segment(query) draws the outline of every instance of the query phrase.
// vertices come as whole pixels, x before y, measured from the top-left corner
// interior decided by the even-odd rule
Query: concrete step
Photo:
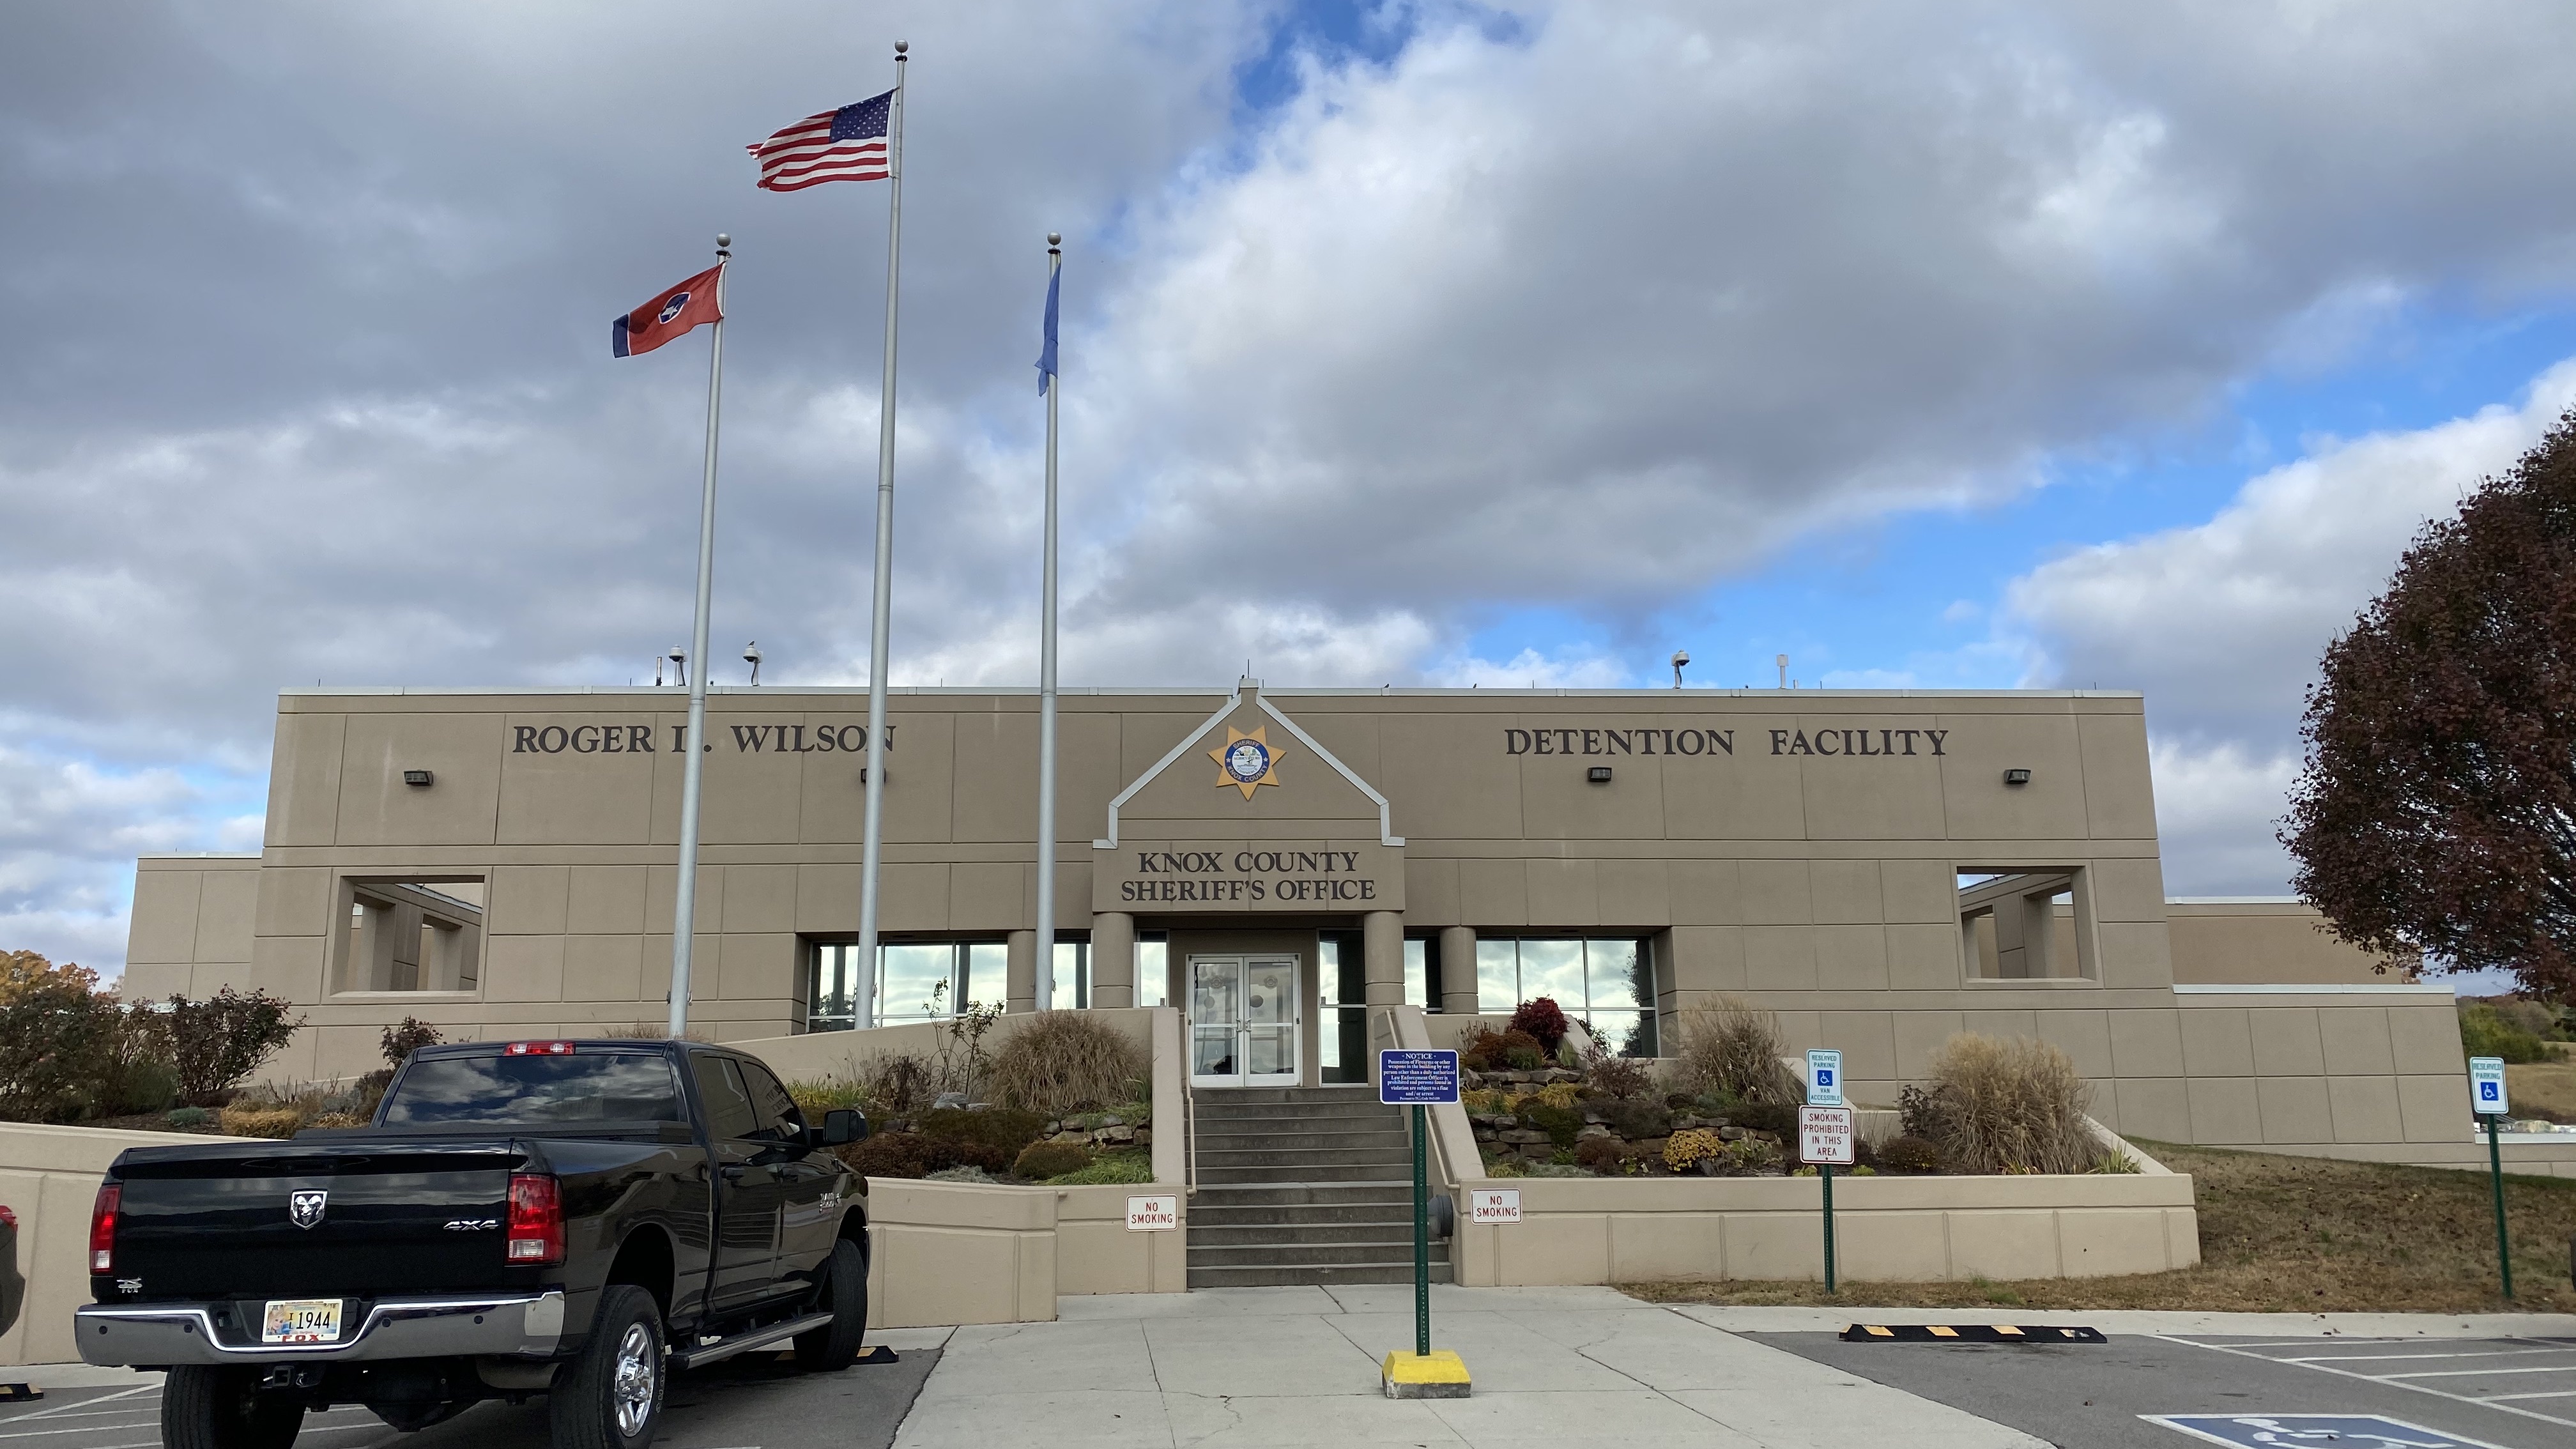
[[[1268,1206],[1245,1208],[1210,1207],[1194,1199],[1189,1211],[1188,1228],[1193,1235],[1203,1228],[1213,1231],[1261,1230],[1391,1223],[1406,1223],[1405,1231],[1410,1232],[1410,1196],[1396,1202],[1337,1205]]]
[[[1324,1086],[1238,1088],[1199,1088],[1193,1093],[1200,1108],[1256,1105],[1301,1104],[1359,1104],[1378,1106],[1374,1089],[1366,1083]]]
[[[1410,1211],[1410,1179],[1403,1182],[1320,1182],[1280,1185],[1242,1185],[1204,1184],[1191,1202],[1192,1217],[1207,1211],[1277,1211],[1292,1208],[1323,1208],[1396,1207]]]
[[[1284,1266],[1329,1266],[1394,1261],[1411,1262],[1412,1244],[1409,1233],[1400,1239],[1391,1237],[1370,1241],[1334,1243],[1294,1243],[1282,1242],[1223,1245],[1189,1244],[1186,1263],[1193,1268],[1269,1264]]]
[[[1409,1147],[1402,1151],[1391,1151],[1382,1145],[1287,1148],[1267,1146],[1216,1148],[1203,1145],[1197,1155],[1202,1170],[1220,1167],[1304,1163],[1318,1166],[1403,1164],[1409,1176],[1412,1161]]]
[[[1332,1130],[1407,1131],[1404,1119],[1387,1113],[1328,1110],[1286,1109],[1261,1112],[1200,1113],[1197,1124],[1200,1132],[1231,1130]]]
[[[1202,1184],[1217,1185],[1281,1184],[1286,1185],[1334,1185],[1359,1182],[1411,1183],[1410,1163],[1322,1165],[1306,1162],[1271,1165],[1217,1166],[1202,1161],[1199,1179]]]
[[[1323,1130],[1230,1131],[1218,1132],[1202,1129],[1198,1142],[1201,1153],[1258,1149],[1292,1153],[1321,1149],[1344,1149],[1365,1148],[1409,1156],[1411,1149],[1410,1137],[1404,1132]]]
[[[1356,1283],[1408,1283],[1414,1280],[1414,1269],[1409,1254],[1400,1261],[1329,1265],[1307,1264],[1253,1264],[1187,1267],[1185,1281],[1188,1288],[1313,1285]],[[1451,1282],[1451,1268],[1439,1249],[1429,1264],[1429,1280],[1434,1283]]]
[[[1255,1246],[1270,1243],[1321,1244],[1401,1241],[1410,1246],[1412,1227],[1410,1218],[1376,1217],[1338,1221],[1288,1220],[1235,1225],[1202,1223],[1194,1213],[1187,1225],[1187,1248],[1194,1253],[1200,1248]]]

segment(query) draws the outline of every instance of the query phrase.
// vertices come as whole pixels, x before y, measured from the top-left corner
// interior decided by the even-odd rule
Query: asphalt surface
[[[940,1354],[936,1349],[902,1351],[894,1365],[865,1364],[831,1375],[808,1375],[770,1356],[751,1356],[676,1377],[670,1387],[656,1449],[889,1449],[899,1426]],[[161,1394],[157,1375],[132,1388],[49,1389],[44,1400],[0,1407],[0,1449],[158,1449]],[[295,1449],[510,1449],[549,1449],[547,1414],[542,1398],[518,1406],[489,1401],[417,1434],[400,1434],[364,1409],[345,1408],[307,1416]]]
[[[2115,1335],[2104,1345],[1846,1343],[1827,1333],[1779,1333],[1746,1337],[2011,1426],[2066,1449],[2185,1449],[2197,1440],[2140,1415],[2340,1414],[2382,1416],[2497,1449],[2567,1449],[2576,1443],[2576,1339],[2262,1339]]]

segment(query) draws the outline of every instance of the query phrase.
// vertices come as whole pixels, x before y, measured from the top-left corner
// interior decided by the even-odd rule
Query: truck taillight
[[[516,1174],[509,1181],[506,1260],[512,1265],[539,1266],[560,1264],[565,1258],[565,1233],[559,1182],[553,1175]]]
[[[503,1054],[510,1056],[543,1055],[569,1055],[575,1052],[574,1042],[566,1041],[522,1041],[506,1043]]]
[[[95,1200],[90,1232],[90,1273],[107,1274],[113,1272],[113,1251],[117,1216],[121,1201],[121,1185],[107,1183],[100,1188]]]

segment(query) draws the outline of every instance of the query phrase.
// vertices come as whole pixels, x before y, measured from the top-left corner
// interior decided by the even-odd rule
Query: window
[[[2091,976],[2088,945],[2078,922],[2090,913],[2078,909],[2078,895],[2084,888],[2081,869],[2062,867],[1963,868],[1957,872],[1957,895],[1965,973],[1970,980],[2080,980]]]
[[[460,880],[355,880],[344,883],[348,930],[335,945],[335,990],[346,992],[474,991],[478,989],[485,883],[479,876]]]
[[[759,1135],[760,1121],[734,1061],[711,1053],[692,1052],[689,1059],[710,1135],[733,1140],[751,1139]]]
[[[799,1139],[805,1125],[801,1112],[773,1073],[758,1064],[732,1061],[743,1077],[758,1123],[754,1135],[776,1141],[787,1142]]]
[[[1368,1041],[1363,938],[1357,933],[1326,932],[1320,935],[1317,978],[1319,1080],[1324,1083],[1366,1082]]]
[[[1438,941],[1436,937],[1411,937],[1404,941],[1404,1004],[1422,1007],[1427,1012],[1441,1011],[1442,983]]]
[[[966,1005],[1001,1002],[1007,990],[1007,948],[999,941],[880,942],[871,1026],[954,1017]],[[856,1026],[859,985],[856,943],[820,941],[811,945],[808,971],[809,1031],[850,1029]]]
[[[528,1124],[590,1122],[684,1122],[675,1076],[661,1054],[585,1050],[569,1055],[490,1055],[422,1057],[410,1063],[385,1106],[382,1120],[388,1125],[441,1124]]]
[[[1171,1005],[1170,994],[1168,937],[1161,933],[1139,934],[1135,946],[1135,1004],[1141,1007]]]
[[[1088,1009],[1090,1005],[1090,975],[1088,942],[1059,937],[1054,943],[1054,958],[1052,976],[1052,993],[1049,1004],[1052,1009]]]
[[[1540,996],[1552,997],[1568,1016],[1583,1020],[1594,1039],[1620,1055],[1652,1057],[1658,1053],[1651,943],[1635,939],[1491,939],[1479,937],[1476,964],[1479,1012],[1508,1014],[1518,1003]]]

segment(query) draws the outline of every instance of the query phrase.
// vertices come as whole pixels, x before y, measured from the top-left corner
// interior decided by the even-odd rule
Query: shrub
[[[1545,1065],[1548,1054],[1538,1039],[1525,1031],[1513,1029],[1505,1032],[1500,1038],[1502,1060],[1512,1069],[1524,1071],[1535,1070]]]
[[[1650,1096],[1654,1084],[1651,1066],[1645,1059],[1614,1055],[1596,1040],[1584,1063],[1587,1083],[1595,1090],[1620,1099],[1640,1099]]]
[[[1461,1047],[1461,1064],[1465,1069],[1480,1072],[1495,1070],[1504,1065],[1506,1048],[1501,1035],[1488,1029],[1480,1029]]]
[[[1940,1150],[1928,1139],[1909,1134],[1890,1139],[1878,1148],[1876,1154],[1879,1166],[1889,1172],[1912,1174],[1932,1174],[1941,1170]]]
[[[1151,1071],[1144,1054],[1131,1040],[1092,1014],[1073,1011],[1043,1012],[1006,1040],[992,1058],[990,1076],[995,1095],[1002,1104],[1052,1116],[1124,1101],[1137,1094],[1129,1085]]]
[[[305,1125],[305,1114],[294,1105],[229,1105],[220,1111],[219,1120],[222,1130],[229,1135],[247,1137],[288,1138]]]
[[[1716,1133],[1703,1129],[1686,1129],[1674,1133],[1667,1139],[1663,1154],[1665,1163],[1673,1172],[1688,1171],[1701,1160],[1718,1156],[1726,1146]]]
[[[1540,996],[1523,1002],[1517,1007],[1510,1021],[1509,1032],[1523,1033],[1535,1039],[1543,1053],[1552,1055],[1568,1033],[1568,1021],[1566,1015],[1552,997]]]
[[[169,998],[166,1018],[172,1062],[177,1072],[179,1092],[193,1101],[238,1084],[250,1075],[266,1057],[292,1037],[305,1021],[300,1017],[289,1019],[292,1003],[259,989],[243,994],[226,985],[208,999],[193,1001],[176,994]]]
[[[994,1184],[999,1181],[981,1168],[969,1166],[942,1169],[925,1174],[925,1180],[975,1183],[980,1184]]]
[[[1932,1088],[1916,1100],[1918,1122],[1909,1127],[1931,1140],[1954,1170],[1976,1173],[2082,1173],[2091,1167],[2102,1150],[2084,1120],[2091,1093],[2065,1053],[2052,1045],[2029,1038],[2001,1040],[1966,1032],[1950,1039],[1932,1063]]]
[[[960,1139],[913,1134],[917,1139],[917,1151],[925,1173],[959,1167],[975,1167],[996,1175],[1006,1170],[1012,1158],[1001,1150],[984,1143]]]
[[[1804,1095],[1800,1081],[1781,1060],[1783,1049],[1777,1016],[1731,996],[1722,995],[1682,1011],[1678,1024],[1679,1070],[1684,1082],[1698,1092],[1721,1091],[1745,1101],[1799,1105]]]
[[[1506,1111],[1506,1098],[1499,1089],[1480,1089],[1461,1093],[1461,1106],[1470,1113],[1491,1114]]]
[[[1599,1175],[1612,1175],[1621,1172],[1633,1155],[1633,1150],[1613,1138],[1595,1137],[1579,1140],[1575,1150],[1577,1164]]]
[[[1536,1096],[1523,1100],[1515,1109],[1516,1114],[1527,1127],[1547,1132],[1551,1142],[1560,1150],[1570,1150],[1583,1123],[1581,1113],[1570,1106],[1556,1106]]]
[[[2459,1024],[2465,1056],[2494,1056],[2515,1064],[2533,1063],[2549,1059],[2551,1054],[2539,1035],[2520,1026],[2494,1006],[2482,1003],[2462,1007],[2459,1012]]]
[[[928,1059],[911,1052],[880,1053],[853,1065],[857,1095],[880,1110],[875,1115],[894,1119],[930,1105],[939,1091],[934,1067]]]
[[[1154,1181],[1150,1152],[1122,1151],[1101,1154],[1088,1166],[1047,1179],[1051,1185],[1145,1184]]]
[[[1035,1142],[1020,1151],[1010,1170],[1016,1175],[1024,1178],[1043,1180],[1080,1171],[1092,1165],[1093,1156],[1086,1146],[1071,1143]]]
[[[1045,1120],[1038,1113],[999,1107],[976,1111],[953,1109],[934,1109],[917,1118],[917,1131],[932,1137],[980,1143],[993,1149],[1007,1162],[1037,1138]]]
[[[929,1170],[922,1160],[921,1143],[925,1140],[916,1133],[884,1132],[836,1149],[836,1154],[855,1172],[867,1178],[919,1178]]]
[[[166,1117],[171,1126],[182,1128],[192,1128],[200,1126],[213,1118],[215,1114],[201,1107],[189,1106],[180,1106],[170,1110]]]
[[[1671,1129],[1671,1112],[1654,1101],[1631,1099],[1613,1099],[1591,1103],[1591,1108],[1621,1137],[1634,1140],[1667,1135]]]
[[[1747,1137],[1724,1145],[1722,1171],[1729,1175],[1753,1175],[1781,1165],[1785,1154],[1779,1144],[1761,1138]]]
[[[98,993],[95,973],[72,962],[57,966],[35,952],[0,953],[0,1117],[22,1121],[67,1121],[80,1115],[95,1102],[102,1077],[116,1058],[119,1036],[126,1025],[113,997]]]
[[[1784,1136],[1795,1131],[1798,1118],[1798,1107],[1786,1102],[1767,1101],[1763,1102],[1739,1102],[1725,1109],[1723,1114],[1727,1120],[1750,1131],[1767,1132]]]
[[[164,1061],[148,1057],[131,1057],[111,1063],[111,1070],[101,1079],[97,1109],[106,1115],[119,1116],[153,1113],[170,1109],[179,1096],[177,1073]]]
[[[392,1068],[399,1069],[412,1053],[423,1047],[440,1044],[445,1038],[436,1026],[407,1015],[398,1025],[385,1028],[381,1035],[380,1046],[384,1058]]]

